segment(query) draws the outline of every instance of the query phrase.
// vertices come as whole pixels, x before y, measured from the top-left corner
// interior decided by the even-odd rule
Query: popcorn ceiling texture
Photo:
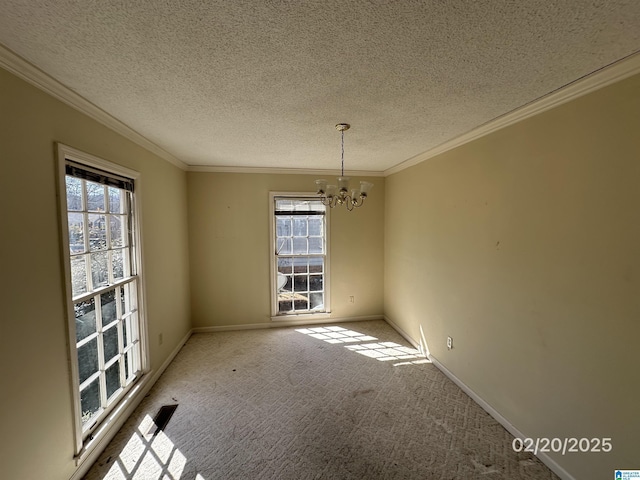
[[[302,168],[339,168],[339,135],[332,127],[340,121],[353,124],[345,139],[346,168],[354,170],[385,170],[639,50],[640,48],[640,1],[547,0],[479,2],[475,0],[427,1],[193,1],[148,0],[132,2],[100,1],[3,1],[0,7],[0,42],[56,79],[190,165]]]

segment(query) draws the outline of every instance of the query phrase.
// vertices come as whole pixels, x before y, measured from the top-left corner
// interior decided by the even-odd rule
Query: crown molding
[[[477,139],[612,84],[634,75],[640,73],[640,52],[636,52],[558,89],[508,113],[500,116],[470,131],[400,163],[384,171],[352,171],[347,173],[356,176],[388,176],[398,172]],[[183,170],[192,172],[227,173],[298,174],[313,175],[339,175],[340,171],[332,170],[290,169],[280,168],[189,165],[166,151],[122,122],[71,90],[38,68],[0,44],[0,66],[34,86],[86,115]]]
[[[183,162],[117,119],[73,91],[15,53],[0,44],[0,67],[15,75],[41,90],[102,124],[165,160],[182,169],[187,170],[187,164]]]
[[[500,116],[472,130],[423,153],[402,162],[384,171],[384,176],[388,176],[415,165],[460,146],[553,108],[640,73],[640,52],[636,52],[611,64],[601,68],[508,113]]]
[[[274,174],[320,175],[333,176],[341,176],[341,170],[319,169],[306,169],[284,168],[260,167],[243,167],[221,166],[191,165],[187,168],[187,172],[218,173]],[[354,170],[350,171],[345,171],[345,175],[362,177],[366,176],[373,177],[383,177],[385,172],[379,171],[367,171]]]

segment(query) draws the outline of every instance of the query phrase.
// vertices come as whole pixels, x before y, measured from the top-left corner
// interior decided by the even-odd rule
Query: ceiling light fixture
[[[349,182],[350,178],[344,176],[344,132],[350,128],[350,124],[340,123],[334,127],[341,132],[341,176],[337,178],[338,185],[327,185],[327,181],[323,179],[319,179],[315,181],[317,188],[317,193],[320,197],[323,204],[332,208],[343,204],[350,211],[363,205],[373,184],[365,181],[360,181],[360,190],[355,189],[349,190]]]

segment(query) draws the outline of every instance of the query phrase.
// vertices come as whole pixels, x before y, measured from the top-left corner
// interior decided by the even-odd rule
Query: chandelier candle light
[[[334,127],[341,132],[341,176],[337,178],[338,185],[327,185],[327,181],[323,179],[315,180],[318,189],[317,193],[320,197],[323,204],[332,208],[340,205],[344,205],[350,211],[363,205],[373,184],[365,181],[360,181],[360,190],[355,189],[349,190],[349,182],[350,178],[344,176],[344,132],[350,128],[350,124],[340,123]]]

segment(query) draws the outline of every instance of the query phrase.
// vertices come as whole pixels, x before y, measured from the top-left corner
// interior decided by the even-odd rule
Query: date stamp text
[[[572,437],[558,438],[514,438],[511,446],[515,452],[529,452],[535,455],[539,453],[560,453],[564,455],[572,453],[607,453],[612,451],[613,447],[611,438],[576,438]]]

